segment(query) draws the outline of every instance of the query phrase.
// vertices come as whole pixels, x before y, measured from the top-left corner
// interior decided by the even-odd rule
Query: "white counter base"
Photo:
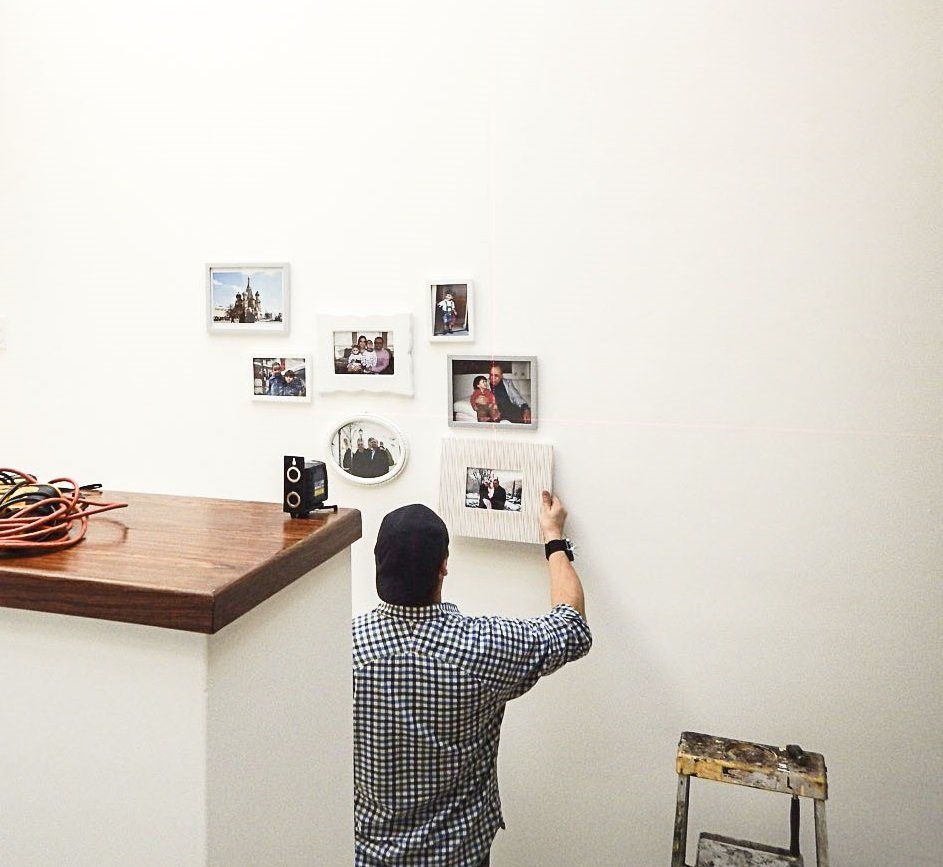
[[[234,867],[269,865],[349,865],[353,862],[350,592],[350,552],[348,548],[214,635],[0,608],[0,861],[5,867],[199,865]]]

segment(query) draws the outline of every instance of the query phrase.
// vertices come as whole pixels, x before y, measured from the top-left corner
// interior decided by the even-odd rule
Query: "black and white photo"
[[[404,468],[408,455],[408,446],[404,435],[394,423],[387,419],[371,415],[364,415],[350,418],[337,425],[332,431],[329,445],[330,465],[345,476],[348,480],[359,484],[372,485],[388,481],[396,477]]]
[[[522,504],[523,484],[523,473],[519,470],[511,470],[476,467],[468,467],[466,473],[465,504],[466,508],[477,508],[496,511],[520,512]]]

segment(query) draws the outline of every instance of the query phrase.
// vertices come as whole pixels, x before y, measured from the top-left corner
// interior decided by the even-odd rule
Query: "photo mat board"
[[[413,395],[411,315],[407,314],[350,315],[322,314],[317,317],[316,331],[317,347],[315,360],[317,389],[322,393],[340,391],[363,391],[407,395]],[[374,341],[379,337],[383,342],[382,359],[376,358],[382,354],[377,352],[369,363],[361,364],[359,372],[349,360],[355,346],[359,346],[361,337]]]
[[[542,490],[552,490],[553,462],[553,448],[551,444],[493,439],[446,438],[442,442],[439,501],[439,513],[452,532],[461,536],[536,544],[542,544],[543,538],[539,523]],[[487,508],[471,501],[481,497],[482,478],[474,473],[481,470],[496,473],[504,492],[504,509]],[[518,508],[507,508],[509,502]]]
[[[474,340],[473,294],[474,290],[471,282],[466,280],[440,280],[431,283],[429,287],[429,307],[431,315],[431,324],[430,340],[438,342],[468,342]]]
[[[311,367],[311,359],[298,353],[284,353],[278,356],[258,354],[252,357],[251,363],[252,385],[253,400],[286,403],[310,402],[311,397],[308,373]]]
[[[363,485],[378,485],[392,480],[402,472],[408,460],[409,450],[407,439],[401,429],[389,419],[369,414],[347,417],[332,428],[327,445],[328,458],[326,463],[336,474],[353,483]]]
[[[537,357],[531,356],[495,355],[491,356],[449,355],[447,368],[448,386],[448,425],[457,427],[498,428],[502,430],[534,430],[538,425]]]
[[[288,334],[289,328],[289,300],[290,274],[288,262],[263,264],[206,264],[206,306],[207,328],[210,333]]]

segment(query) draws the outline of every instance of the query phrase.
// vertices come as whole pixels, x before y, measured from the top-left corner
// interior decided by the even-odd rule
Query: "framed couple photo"
[[[442,448],[439,505],[439,513],[456,534],[472,537],[539,544],[542,540],[539,519],[542,490],[552,490],[553,450],[551,445],[531,442],[455,438],[444,440]]]

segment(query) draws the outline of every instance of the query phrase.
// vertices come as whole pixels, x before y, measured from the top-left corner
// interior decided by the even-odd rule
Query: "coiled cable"
[[[74,546],[83,540],[86,535],[89,517],[128,506],[123,503],[91,503],[82,497],[82,491],[98,487],[94,485],[81,488],[69,478],[61,477],[42,485],[33,475],[9,468],[0,468],[0,554],[26,554],[60,550]]]

